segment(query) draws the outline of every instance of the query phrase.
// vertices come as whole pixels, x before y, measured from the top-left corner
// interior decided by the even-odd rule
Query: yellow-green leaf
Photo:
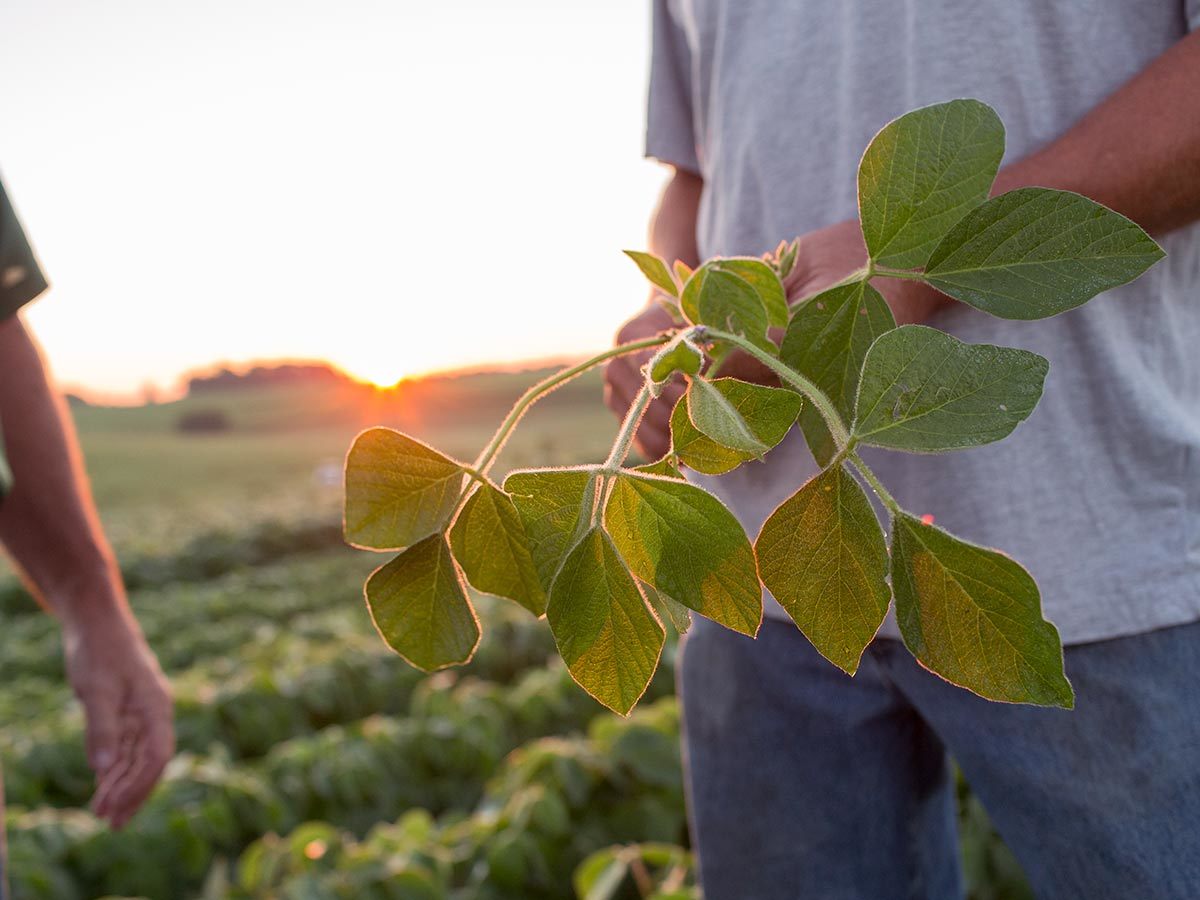
[[[644,692],[658,664],[665,638],[665,628],[647,605],[635,581],[604,530],[595,528],[589,530],[564,560],[551,589],[547,617],[560,653],[574,679],[597,700],[620,715],[627,715]]]
[[[451,530],[450,541],[455,557],[471,585],[479,591],[514,600],[539,617],[545,610],[546,597],[534,564],[528,538],[518,511],[510,498],[492,484],[483,484],[471,495]]]
[[[896,598],[898,623],[906,645],[922,664],[945,679],[991,700],[1072,708],[1074,693],[1063,671],[1063,652],[1057,629],[1042,617],[1040,594],[1032,577],[1016,562],[996,551],[970,544],[904,513],[893,519],[892,554],[892,583]]]
[[[670,620],[679,635],[685,634],[691,626],[691,611],[685,606],[679,603],[668,596],[657,591],[650,585],[644,582],[639,582],[641,589],[649,604],[658,614],[661,621]]]
[[[703,363],[703,354],[682,332],[664,346],[650,361],[650,377],[653,382],[661,384],[666,381],[677,371],[690,376],[698,374]]]
[[[605,510],[604,523],[624,561],[639,578],[670,598],[731,629],[751,636],[757,633],[762,617],[761,588],[751,545],[736,518],[720,501],[699,487],[686,482],[623,473],[614,478]]]
[[[385,550],[407,547],[441,530],[447,523],[457,504],[465,473],[461,465],[425,444],[397,431],[379,427],[366,430],[356,438],[348,454],[345,469],[345,497],[344,528],[346,539],[352,545],[368,549]]]
[[[722,474],[735,468],[744,462],[756,458],[753,453],[745,453],[722,446],[706,436],[693,425],[688,415],[686,394],[678,399],[672,413],[670,421],[673,451],[681,463],[698,472],[709,474]]]
[[[821,654],[849,674],[856,673],[862,653],[882,624],[892,596],[887,584],[888,558],[884,536],[872,506],[857,481],[839,465],[816,475],[777,508],[764,524],[754,546],[763,583]]]
[[[673,297],[678,295],[678,288],[666,264],[661,258],[649,253],[629,250],[623,252],[634,261],[645,276],[651,283]]]
[[[373,622],[385,642],[413,666],[428,671],[468,662],[481,638],[479,625],[444,536],[437,533],[410,547],[371,575],[365,585],[365,595]]]
[[[591,503],[584,511],[585,499],[590,496],[589,485],[594,485],[595,476],[592,471],[583,469],[546,469],[516,471],[507,476],[504,487],[513,500],[522,520],[536,571],[544,591],[548,594],[555,575],[563,559],[572,546],[583,514],[591,515]]]

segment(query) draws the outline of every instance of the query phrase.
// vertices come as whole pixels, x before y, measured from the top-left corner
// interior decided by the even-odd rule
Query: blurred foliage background
[[[322,366],[284,366],[194,378],[182,400],[121,409],[72,402],[104,522],[117,550],[136,611],[175,688],[180,753],[145,809],[119,835],[105,831],[86,810],[92,784],[83,753],[81,713],[65,684],[58,631],[9,574],[1,578],[0,753],[9,808],[10,877],[15,900],[72,900],[105,896],[171,898],[434,898],[544,900],[698,897],[686,832],[672,669],[675,641],[639,710],[626,721],[607,713],[573,684],[555,654],[549,630],[514,604],[477,597],[486,634],[474,661],[464,669],[423,676],[389,653],[374,633],[361,598],[361,581],[384,558],[344,547],[340,527],[341,463],[353,435],[366,425],[391,423],[465,459],[473,458],[518,393],[543,374],[532,369],[425,378],[382,391]],[[536,407],[503,454],[500,469],[603,459],[615,426],[601,402],[598,373],[567,384]],[[1029,897],[1019,869],[964,784],[960,789],[962,850],[972,900]]]

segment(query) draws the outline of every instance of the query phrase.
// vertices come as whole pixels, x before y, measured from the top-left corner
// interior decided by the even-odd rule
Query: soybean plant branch
[[[902,509],[894,498],[878,479],[874,472],[870,469],[856,452],[852,452],[849,456],[850,461],[858,472],[862,475],[887,509],[894,515],[902,514]]]
[[[491,440],[474,463],[474,468],[485,475],[513,429],[529,407],[544,395],[570,380],[602,363],[614,358],[658,346],[670,340],[673,335],[668,332],[656,336],[622,344],[569,368],[563,370],[535,384],[520,397],[499,427]]]
[[[775,357],[738,335],[710,328],[704,331],[708,338],[733,344],[772,370],[785,382],[804,395],[817,409],[822,416],[839,450],[850,443],[850,436],[840,415],[827,396],[812,382]]]

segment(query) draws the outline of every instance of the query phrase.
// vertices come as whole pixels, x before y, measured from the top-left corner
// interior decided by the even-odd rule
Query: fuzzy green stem
[[[592,516],[593,524],[598,524],[615,476],[619,471],[629,453],[639,425],[647,407],[653,398],[653,387],[648,375],[622,422],[609,456],[600,468],[599,497]]]
[[[873,275],[882,277],[895,278],[899,279],[925,281],[925,276],[923,272],[896,269],[885,267],[875,267]]]
[[[738,335],[714,329],[706,329],[705,333],[708,338],[733,344],[775,372],[781,379],[804,395],[817,409],[822,416],[839,450],[847,446],[851,438],[841,416],[826,395],[812,382],[775,357]]]
[[[898,503],[856,452],[852,452],[849,456],[849,460],[869,484],[886,508],[894,515],[900,515],[902,510]]]
[[[794,307],[802,305],[812,298],[827,291],[870,279],[874,275],[878,273],[873,261],[869,259],[866,265],[850,273],[842,279],[832,284],[826,286],[791,303],[790,306]]]
[[[613,358],[664,344],[674,337],[673,333],[665,333],[656,336],[622,344],[569,368],[562,370],[530,387],[516,402],[474,464],[475,469],[486,475],[503,445],[521,417],[540,397],[590,369]]]
[[[602,466],[602,471],[609,474],[614,474],[619,470],[629,453],[639,424],[652,398],[652,388],[648,378],[643,384],[626,414],[608,457]]]

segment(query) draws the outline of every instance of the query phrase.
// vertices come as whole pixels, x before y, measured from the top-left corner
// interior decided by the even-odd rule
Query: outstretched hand
[[[71,621],[64,625],[64,645],[69,681],[84,707],[88,761],[96,776],[96,790],[91,805],[93,812],[116,829],[123,827],[146,799],[174,752],[173,711],[168,684],[154,655],[131,616],[124,610],[107,615],[90,617],[87,622]]]

